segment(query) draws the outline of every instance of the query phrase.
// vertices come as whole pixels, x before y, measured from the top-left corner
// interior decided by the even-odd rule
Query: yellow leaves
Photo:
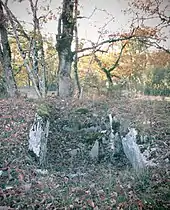
[[[163,51],[155,51],[157,52],[152,52],[148,58],[149,60],[150,65],[152,66],[159,67],[163,67],[167,66],[170,62],[169,63],[170,59],[170,54],[167,53]]]

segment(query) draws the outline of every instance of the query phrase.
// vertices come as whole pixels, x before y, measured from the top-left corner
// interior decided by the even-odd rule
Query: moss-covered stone
[[[44,103],[43,103],[39,105],[37,109],[37,114],[43,118],[49,118],[50,116],[50,109],[48,105]]]
[[[89,113],[89,110],[87,108],[78,108],[78,109],[74,111],[81,114],[85,114]]]
[[[83,143],[87,144],[88,145],[93,145],[97,139],[98,141],[102,136],[103,135],[99,132],[92,132],[88,133],[84,132],[84,136]]]

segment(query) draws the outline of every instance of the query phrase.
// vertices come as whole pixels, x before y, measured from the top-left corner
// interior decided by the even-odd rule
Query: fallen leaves
[[[34,117],[35,104],[22,101],[15,101],[13,104],[6,100],[2,100],[0,106],[1,111],[0,118],[0,177],[2,186],[0,186],[0,206],[7,209],[9,205],[11,208],[26,209],[67,209],[67,210],[76,209],[110,210],[114,209],[118,210],[133,209],[133,207],[139,210],[146,210],[155,205],[159,206],[161,205],[168,206],[167,202],[165,198],[167,194],[169,181],[168,174],[168,169],[164,170],[152,169],[152,175],[137,179],[134,173],[122,168],[117,169],[114,164],[110,170],[107,164],[85,165],[79,168],[79,172],[73,167],[68,164],[68,158],[64,152],[66,147],[62,147],[59,154],[56,158],[52,156],[53,160],[48,171],[38,170],[36,164],[30,160],[26,153],[27,147],[27,131],[31,122]],[[152,113],[152,107],[146,104],[139,106],[142,101],[128,102],[120,104],[117,102],[108,101],[107,105],[113,112],[131,119],[137,119],[141,121],[144,114],[149,116],[158,122],[155,129],[159,134],[159,126],[164,130],[164,125],[169,126],[165,119],[167,119],[161,114],[165,111],[162,104],[158,106],[159,110],[157,110],[155,105]],[[96,122],[100,116],[105,114],[104,105],[102,106],[100,101],[92,105],[88,102],[84,102],[80,101],[73,104],[64,102],[58,102],[55,114],[56,118],[60,118],[61,125],[56,124],[62,128],[63,126],[62,122],[66,123],[68,115],[79,106],[83,107],[87,106],[88,110],[93,110],[94,118]],[[57,140],[65,137],[67,134],[60,129],[59,136]],[[67,168],[64,168],[61,161],[66,158]],[[83,121],[89,123],[89,114],[86,118],[85,114]],[[66,146],[65,142],[58,141],[59,145]],[[161,153],[166,149],[161,146]],[[150,203],[149,199],[154,200],[155,203]],[[76,174],[76,176],[70,176],[67,174]],[[77,139],[74,139],[74,143],[77,143]],[[162,198],[159,193],[163,194]],[[68,138],[66,142],[68,144]]]

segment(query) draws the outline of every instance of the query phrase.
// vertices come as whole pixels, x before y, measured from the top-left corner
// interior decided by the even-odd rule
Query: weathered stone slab
[[[37,114],[36,113],[33,124],[29,132],[29,150],[33,152],[39,160],[41,166],[43,166],[45,163],[46,156],[47,150],[47,144],[49,129],[49,120],[40,116]]]

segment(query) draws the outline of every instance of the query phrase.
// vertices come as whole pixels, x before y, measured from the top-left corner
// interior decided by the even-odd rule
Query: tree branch
[[[89,50],[93,50],[100,46],[101,46],[108,43],[114,43],[115,42],[128,40],[135,37],[135,35],[130,35],[132,36],[125,37],[114,39],[114,38],[103,41],[91,47],[84,48],[80,50],[77,51],[77,53],[79,53]],[[73,53],[75,53],[74,51]]]
[[[94,52],[94,56],[95,60],[102,71],[105,73],[110,84],[112,85],[113,81],[112,80],[112,75],[110,74],[110,70],[109,72],[107,68],[106,70],[106,68],[102,66],[102,62],[100,60],[96,55]],[[114,76],[120,79],[120,77],[115,75]]]
[[[95,52],[91,52],[87,54],[83,54],[77,58],[79,59],[83,57],[91,56],[92,55],[96,52],[107,53],[109,51],[107,50],[102,50],[99,49],[95,50]]]
[[[107,70],[110,72],[115,69],[118,65],[123,52],[123,50],[125,47],[127,43],[125,43],[122,47],[118,57],[114,65],[110,68]]]
[[[14,76],[16,76],[21,72],[22,68],[24,65],[23,63],[22,65],[18,66],[18,68],[17,72],[14,73]]]
[[[152,41],[154,42],[151,41],[139,39],[140,42],[144,43],[149,46],[156,47],[156,48],[164,51],[169,54],[170,54],[170,49],[165,48],[161,46],[156,42]]]
[[[23,27],[15,16],[12,12],[8,7],[6,3],[5,5],[2,0],[0,0],[1,3],[5,9],[8,15],[9,18],[10,16],[13,20],[14,21],[15,21],[23,34],[25,38],[28,38],[26,39],[30,41],[30,38],[24,30]]]

